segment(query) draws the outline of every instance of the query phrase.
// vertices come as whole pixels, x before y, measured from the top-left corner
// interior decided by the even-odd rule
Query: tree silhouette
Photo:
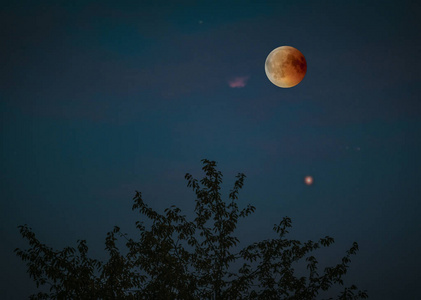
[[[356,253],[358,246],[355,242],[336,266],[325,268],[323,272],[319,272],[317,259],[310,254],[313,250],[331,245],[335,240],[328,236],[316,242],[311,241],[303,242],[286,238],[292,221],[287,217],[283,218],[279,224],[274,226],[277,238],[254,243],[238,251],[233,251],[239,240],[233,235],[239,218],[245,218],[254,211],[256,207],[249,205],[240,211],[237,204],[239,191],[243,186],[245,175],[239,173],[227,203],[222,200],[220,189],[223,174],[217,170],[215,161],[202,160],[205,177],[199,181],[186,173],[187,185],[196,193],[195,218],[190,222],[178,207],[172,206],[160,214],[144,203],[140,192],[135,192],[133,209],[153,222],[148,230],[141,221],[135,222],[140,234],[137,240],[130,238],[116,226],[106,237],[105,248],[109,255],[108,261],[104,262],[88,257],[88,247],[85,240],[79,240],[77,248],[67,247],[59,252],[39,242],[32,230],[27,225],[19,226],[21,235],[29,242],[30,249],[25,250],[15,249],[16,254],[27,264],[29,274],[40,290],[38,294],[30,296],[31,299],[307,299],[316,299],[320,291],[328,291],[333,285],[343,285],[343,276],[347,273],[350,257]],[[340,292],[336,299],[359,299],[368,297],[365,291],[360,291],[353,285]],[[295,275],[294,264],[304,259],[307,265],[308,277]],[[116,243],[118,237],[125,239],[126,254],[122,254]]]

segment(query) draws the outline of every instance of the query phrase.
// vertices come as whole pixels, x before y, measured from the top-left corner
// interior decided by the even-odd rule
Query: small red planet
[[[314,180],[312,176],[306,176],[304,179],[304,181],[306,185],[312,185]]]

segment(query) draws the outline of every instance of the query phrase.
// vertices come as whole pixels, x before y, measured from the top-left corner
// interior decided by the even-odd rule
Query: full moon
[[[293,47],[287,46],[282,46],[275,49],[267,56],[265,64],[265,71],[268,78],[273,84],[279,87],[285,88],[289,88],[295,86],[302,81],[306,73],[307,69],[307,64],[304,55],[300,51]]]

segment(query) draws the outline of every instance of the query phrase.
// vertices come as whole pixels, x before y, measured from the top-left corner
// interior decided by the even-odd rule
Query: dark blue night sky
[[[355,240],[361,248],[352,262],[347,281],[369,291],[370,299],[417,299],[419,295],[421,213],[420,200],[421,92],[420,59],[421,5],[415,1],[366,1],[208,1],[174,2],[144,1],[7,1],[0,6],[0,235],[0,294],[2,299],[23,299],[36,289],[26,272],[25,264],[12,252],[17,247],[27,247],[18,232],[17,225],[28,224],[42,241],[53,247],[76,246],[76,239],[87,239],[91,255],[105,258],[104,241],[107,232],[117,225],[125,232],[133,233],[138,215],[130,210],[135,190],[142,191],[145,201],[158,211],[174,204],[191,216],[195,195],[186,187],[185,172],[201,178],[201,158],[215,160],[224,175],[224,186],[227,196],[238,172],[246,173],[247,178],[240,196],[240,208],[251,202],[258,211],[239,226],[238,237],[248,243],[271,237],[273,224],[288,216],[294,221],[291,237],[306,240],[332,235],[337,242],[326,251],[315,252],[322,262],[335,264]],[[289,89],[276,88],[266,77],[264,67],[265,58],[275,47],[291,45],[305,54],[308,68],[301,84]],[[314,176],[314,185],[306,186],[303,180],[306,175]]]

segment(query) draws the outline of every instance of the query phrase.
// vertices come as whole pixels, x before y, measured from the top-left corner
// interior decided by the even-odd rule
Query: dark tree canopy
[[[199,181],[189,174],[185,176],[189,186],[196,194],[195,218],[189,221],[175,205],[165,209],[164,214],[160,214],[144,203],[140,192],[135,192],[133,208],[153,223],[148,229],[141,221],[135,222],[140,234],[135,238],[130,238],[116,227],[106,235],[105,248],[109,255],[109,260],[104,262],[88,257],[88,247],[85,240],[79,240],[77,248],[67,247],[60,251],[55,250],[41,243],[29,226],[19,226],[21,235],[29,242],[29,250],[14,249],[16,253],[27,265],[29,274],[40,290],[39,294],[31,295],[31,299],[296,299],[316,299],[320,292],[330,290],[334,285],[344,286],[343,278],[348,269],[351,256],[357,252],[359,246],[355,242],[336,266],[326,267],[322,272],[318,268],[318,261],[311,253],[316,249],[330,246],[335,240],[328,236],[316,242],[311,241],[303,242],[286,238],[292,221],[286,216],[273,228],[278,238],[256,242],[240,250],[235,249],[239,241],[234,233],[239,218],[245,218],[256,209],[250,205],[240,210],[237,205],[238,195],[245,178],[245,174],[239,174],[226,202],[222,200],[220,189],[222,174],[216,168],[216,162],[203,159],[205,177]],[[353,299],[368,298],[366,292],[359,291],[355,285],[343,289],[335,299]],[[298,276],[294,268],[298,261],[304,261],[307,266],[307,276]],[[116,243],[118,237],[125,240],[125,255],[121,252]]]

